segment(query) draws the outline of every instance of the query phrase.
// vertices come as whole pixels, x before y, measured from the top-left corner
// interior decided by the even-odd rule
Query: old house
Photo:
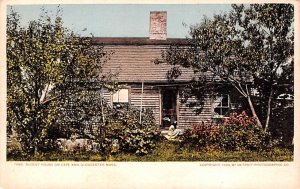
[[[105,97],[112,105],[121,104],[127,106],[131,106],[139,108],[149,108],[153,110],[157,124],[167,128],[172,123],[177,122],[177,128],[183,129],[189,127],[194,123],[198,123],[201,121],[210,121],[215,115],[222,116],[229,110],[230,100],[227,94],[215,101],[208,99],[203,108],[203,111],[198,115],[193,111],[194,109],[181,102],[179,98],[179,92],[182,86],[186,85],[194,75],[193,70],[183,69],[182,74],[175,82],[170,83],[167,78],[166,75],[171,66],[166,64],[155,64],[153,60],[160,57],[163,50],[174,44],[182,46],[187,45],[186,39],[167,38],[167,12],[150,12],[150,29],[149,38],[104,38],[98,37],[94,38],[94,44],[104,44],[105,50],[113,50],[114,52],[107,64],[104,65],[103,70],[115,72],[119,73],[118,80],[124,87],[114,94],[106,93]]]

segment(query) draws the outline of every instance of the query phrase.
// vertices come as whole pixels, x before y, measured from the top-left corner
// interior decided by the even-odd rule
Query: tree
[[[227,86],[232,86],[242,97],[246,99],[253,116],[260,127],[263,127],[262,122],[264,123],[264,129],[267,130],[271,112],[273,99],[282,94],[287,93],[286,88],[293,89],[285,86],[293,86],[294,40],[294,9],[292,4],[252,4],[247,6],[241,5],[232,5],[232,10],[227,14],[222,14],[216,15],[211,19],[204,17],[203,21],[196,25],[191,26],[188,39],[190,46],[182,48],[183,47],[172,46],[162,54],[162,60],[156,60],[156,63],[160,63],[165,62],[174,66],[168,73],[168,76],[171,80],[180,76],[181,72],[180,68],[184,67],[193,69],[195,76],[190,85],[187,86],[183,93],[186,96],[196,96],[199,104],[203,103],[205,94],[217,94]],[[253,102],[253,98],[258,98],[267,109],[263,111],[265,116],[258,116],[256,108]],[[251,94],[251,90],[255,89],[259,92],[259,96]],[[210,82],[207,78],[208,75],[214,77]]]
[[[84,99],[91,96],[83,92],[92,89],[100,90],[105,87],[115,86],[114,74],[109,73],[104,74],[101,69],[103,64],[109,59],[110,52],[105,52],[102,45],[92,45],[90,37],[80,37],[63,26],[62,20],[60,16],[62,10],[58,9],[54,22],[43,8],[40,18],[36,21],[31,21],[27,27],[20,27],[20,17],[12,9],[7,17],[7,115],[8,125],[16,132],[23,149],[26,154],[36,154],[39,150],[39,144],[43,143],[48,136],[50,130],[56,125],[59,120],[58,118],[65,119],[64,117],[57,116],[65,112],[64,105],[68,98],[67,91],[71,91],[75,94],[81,94]],[[97,103],[90,99],[90,103]],[[96,107],[99,107],[101,103],[98,103]]]

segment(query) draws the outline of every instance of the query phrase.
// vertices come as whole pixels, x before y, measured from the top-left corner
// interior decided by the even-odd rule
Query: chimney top
[[[149,37],[150,39],[159,40],[166,40],[167,36],[167,12],[165,11],[151,11],[150,14],[150,30]]]

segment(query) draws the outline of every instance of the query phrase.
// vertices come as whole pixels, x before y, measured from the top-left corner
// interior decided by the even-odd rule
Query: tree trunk
[[[268,101],[267,114],[265,126],[264,130],[267,131],[269,124],[271,112],[271,104],[273,92],[273,87],[271,87],[270,95],[269,96]]]
[[[33,139],[33,143],[34,153],[33,151],[35,157],[36,156],[38,155],[38,143],[36,138]]]
[[[141,125],[142,122],[142,112],[143,106],[142,108],[143,104],[143,97],[144,85],[144,81],[142,81],[142,85],[141,92],[142,90],[141,94],[140,109],[140,116],[139,121]]]
[[[258,125],[258,126],[262,128],[262,125],[257,115],[252,102],[250,96],[248,95],[247,97],[248,103],[250,107],[252,114]]]
[[[38,148],[36,144],[34,147],[34,155],[35,157],[38,153]]]
[[[101,114],[103,125],[105,124],[105,119],[104,115],[105,117],[104,113],[103,100],[104,97],[101,96],[101,101],[100,99],[101,107]]]

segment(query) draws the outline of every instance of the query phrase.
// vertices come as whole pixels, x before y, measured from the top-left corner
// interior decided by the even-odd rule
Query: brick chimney
[[[167,36],[167,12],[165,11],[151,11],[150,14],[150,28],[149,37],[150,39],[159,40],[166,40]]]

